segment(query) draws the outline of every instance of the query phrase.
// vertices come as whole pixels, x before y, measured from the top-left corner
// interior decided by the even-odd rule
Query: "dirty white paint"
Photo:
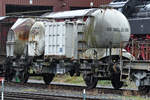
[[[44,53],[45,39],[44,41],[45,37],[45,30],[43,22],[36,22],[32,27],[29,34],[28,47],[28,55],[31,56],[39,56],[43,54]]]
[[[45,25],[45,30],[46,28],[45,33],[45,56],[63,56],[69,58],[73,58],[71,57],[76,58],[77,56],[77,50],[75,50],[75,48],[77,44],[78,43],[74,41],[77,40],[77,34],[76,27],[74,23],[60,22],[47,22]]]

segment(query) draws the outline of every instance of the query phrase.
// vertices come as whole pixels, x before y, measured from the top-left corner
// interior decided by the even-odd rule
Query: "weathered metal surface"
[[[7,52],[10,48],[14,48],[15,49],[11,52],[15,54],[10,54],[12,55],[17,55],[19,56],[23,54],[26,46],[27,40],[28,42],[29,32],[30,30],[35,21],[36,20],[29,18],[25,18],[27,19],[18,19],[15,24],[10,28],[12,29],[8,32],[7,39],[8,44],[7,47]],[[10,45],[11,47],[8,46]],[[11,46],[12,45],[14,46]]]
[[[14,25],[13,25],[11,29],[15,32],[16,38],[16,39],[24,41],[28,40],[29,33],[30,29],[34,22],[34,19],[28,18],[26,19],[18,19]]]
[[[150,62],[148,59],[147,61],[141,60],[135,60],[131,61],[123,61],[123,66],[124,64],[123,68],[125,69],[129,69],[130,68],[132,70],[141,70],[142,72],[142,70],[146,71],[150,71]]]
[[[81,57],[83,58],[81,59],[101,59],[107,57],[109,57],[109,49],[97,48],[91,48],[87,50],[86,50]],[[134,60],[136,58],[124,49],[123,50],[122,56],[131,60]],[[111,56],[112,55],[113,56],[118,55],[119,57],[120,53],[120,50],[122,49],[118,48],[112,48]]]
[[[44,53],[45,39],[45,28],[43,22],[36,22],[32,27],[30,31],[28,45],[28,55],[31,56],[38,56],[43,54]]]
[[[91,14],[92,17],[88,18],[86,22],[85,35],[85,39],[90,47],[95,48],[106,48],[110,46],[112,43],[112,47],[116,47],[114,48],[120,47],[120,43],[123,41],[128,41],[130,36],[130,26],[127,19],[126,18],[123,14],[118,11],[117,11],[113,9],[99,9],[92,13]]]
[[[61,56],[69,58],[77,58],[80,47],[81,46],[81,50],[86,49],[86,45],[82,45],[78,44],[79,41],[85,41],[88,47],[93,48],[108,48],[112,43],[112,47],[120,47],[120,42],[124,41],[128,41],[128,40],[130,36],[130,28],[129,24],[127,20],[119,11],[112,9],[87,9],[83,10],[67,11],[64,12],[52,13],[48,15],[45,17],[57,19],[62,19],[63,22],[57,22],[57,20],[53,22],[51,21],[44,22],[45,26],[45,27],[37,22],[33,27],[31,30],[31,26],[34,24],[35,20],[30,18],[24,19],[18,19],[16,23],[12,26],[10,34],[14,34],[14,40],[10,40],[15,42],[14,53],[18,55],[20,55],[24,53],[26,43],[27,43],[29,35],[29,30],[30,32],[29,45],[28,52],[30,56],[40,55],[43,53],[44,43],[44,30],[45,32],[45,56]],[[75,18],[76,20],[75,21],[63,20],[69,18]],[[85,15],[88,19],[84,20],[82,19]],[[80,36],[81,32],[83,34]],[[103,53],[102,51],[99,52]],[[9,38],[9,33],[8,36]]]
[[[64,22],[49,22],[45,23],[46,26],[45,27],[46,31],[45,29],[45,54],[43,55],[48,56],[53,56],[53,57],[55,56],[71,58],[77,58],[77,32],[75,23],[71,22],[70,23]]]
[[[86,23],[85,28],[84,34],[85,34],[84,38],[87,43],[89,47],[96,48],[104,48],[109,47],[110,43],[112,44],[112,47],[120,47],[120,42],[124,41],[128,41],[130,36],[130,26],[127,19],[126,18],[123,14],[116,10],[112,9],[87,9],[83,10],[69,11],[54,13],[52,13],[46,16],[46,17],[50,18],[61,19],[70,18],[74,18],[78,17],[80,19],[85,16],[87,16],[88,17],[85,23]]]
[[[88,46],[89,49],[89,47],[96,48],[108,48],[111,42],[113,48],[114,47],[120,47],[120,42],[124,41],[128,41],[128,40],[130,36],[130,27],[128,22],[126,18],[119,12],[115,10],[111,9],[87,9],[83,10],[67,11],[64,12],[52,13],[48,15],[45,17],[57,19],[62,19],[62,22],[52,21],[44,21],[45,27],[45,56],[62,56],[68,58],[77,58],[77,55],[80,59],[81,57],[86,58],[94,58],[89,55],[93,55],[90,50],[87,50],[84,54],[79,55],[79,49],[84,50],[82,49],[87,49],[86,46],[78,42],[85,41]],[[39,49],[41,50],[40,48],[44,47],[43,45],[41,45],[42,47],[38,47],[37,40],[34,40],[32,35],[36,33],[40,35],[41,31],[40,29],[34,30],[31,29],[31,36],[29,39],[29,44],[32,44],[32,49],[34,50],[30,50],[31,45],[29,47],[28,45],[30,54],[28,55],[35,55],[35,51]],[[102,50],[98,51],[100,56],[106,52],[106,51]],[[64,20],[69,18],[74,18],[77,20],[75,21]],[[83,16],[87,16],[87,20],[82,20]],[[44,39],[39,37],[39,41],[44,41]],[[35,24],[35,26],[32,26],[38,28],[39,26],[38,24]],[[121,21],[116,20],[116,17],[121,20]],[[44,33],[44,29],[42,26],[41,28],[43,31]],[[85,54],[88,52],[90,52],[91,53]],[[39,54],[36,55],[41,55],[41,53]],[[43,44],[43,42],[40,43]],[[36,31],[35,33],[33,32]]]

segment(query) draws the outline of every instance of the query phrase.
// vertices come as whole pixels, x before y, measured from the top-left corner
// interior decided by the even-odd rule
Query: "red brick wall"
[[[0,0],[0,16],[1,16],[5,15],[5,4],[2,2],[5,0]]]
[[[98,7],[102,4],[107,4],[113,0],[32,0],[33,4],[32,5],[46,6],[53,6],[53,11],[60,11],[69,10],[71,6],[72,7],[90,7],[90,2],[92,1],[94,3],[94,7]],[[29,2],[31,0],[0,0],[0,16],[4,16],[5,14],[5,6],[6,4],[19,5],[31,5]]]

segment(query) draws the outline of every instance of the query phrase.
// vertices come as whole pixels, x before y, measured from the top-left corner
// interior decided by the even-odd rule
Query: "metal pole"
[[[83,100],[86,100],[86,90],[84,88],[83,93]]]
[[[4,100],[4,79],[2,79],[2,91],[1,96],[1,100]]]

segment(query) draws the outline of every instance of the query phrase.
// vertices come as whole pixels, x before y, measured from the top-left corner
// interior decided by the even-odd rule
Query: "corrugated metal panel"
[[[77,43],[76,41],[75,43],[75,40],[77,37],[78,36],[74,34],[78,34],[77,33],[75,29],[75,25],[74,27],[75,24],[71,23],[61,22],[57,22],[49,23],[51,22],[47,23],[46,24],[45,30],[46,28],[45,35],[45,56],[55,56],[59,57],[76,58],[77,56],[78,55],[74,52],[78,51],[74,49]]]
[[[66,31],[65,28],[65,24],[64,22],[61,22],[57,23],[47,23],[46,27],[45,40],[45,55],[55,55],[59,56],[60,55],[65,56],[65,34],[66,36],[65,31]]]

